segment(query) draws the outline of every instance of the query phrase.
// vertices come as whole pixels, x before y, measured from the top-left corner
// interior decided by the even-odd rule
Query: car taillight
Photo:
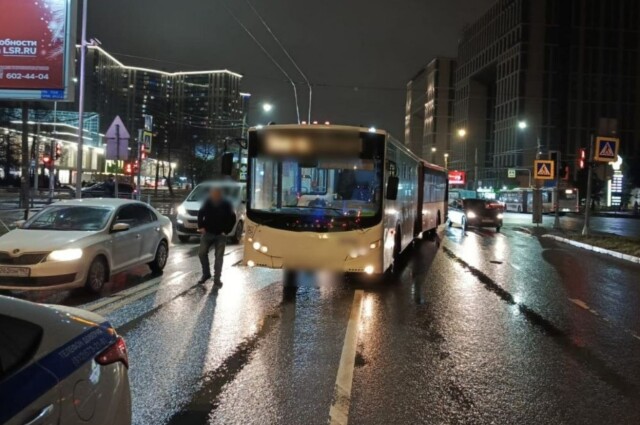
[[[122,362],[127,368],[129,367],[128,358],[128,354],[126,344],[122,337],[117,337],[116,341],[110,346],[95,358],[96,362],[102,365],[106,365],[111,364],[118,362]]]

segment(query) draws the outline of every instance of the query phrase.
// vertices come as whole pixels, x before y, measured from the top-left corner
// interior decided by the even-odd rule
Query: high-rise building
[[[183,158],[187,164],[197,157],[209,159],[217,157],[225,139],[241,137],[243,130],[245,112],[243,108],[245,103],[240,92],[241,75],[227,70],[183,72],[169,72],[125,65],[101,48],[93,46],[89,48],[88,57],[90,81],[87,85],[87,110],[95,111],[101,115],[105,129],[118,114],[134,137],[138,129],[144,128],[144,115],[153,115],[154,129],[154,144],[152,152],[162,155],[164,149],[171,148],[175,157]]]
[[[587,147],[592,134],[613,133],[621,138],[621,156],[637,161],[640,155],[640,2],[633,0],[499,0],[478,20],[464,29],[458,48],[458,65],[455,82],[454,128],[466,136],[453,138],[450,167],[466,169],[475,185],[495,186],[505,183],[508,168],[531,168],[537,153],[558,150],[572,168],[581,147]],[[477,179],[474,171],[477,165]]]
[[[435,58],[412,79],[407,85],[407,93],[405,123],[405,144],[417,155],[436,164],[446,166],[452,137],[452,129],[454,90],[453,86],[455,66],[455,60],[448,58]]]

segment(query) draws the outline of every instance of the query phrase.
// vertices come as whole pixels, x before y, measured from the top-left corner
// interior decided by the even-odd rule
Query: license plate
[[[30,269],[28,268],[16,267],[8,267],[0,266],[0,276],[19,277],[29,277],[30,275]]]
[[[185,221],[185,228],[193,229],[197,228],[197,223],[192,223],[187,221],[186,223]]]
[[[483,219],[482,222],[485,223],[493,223],[493,220],[491,219]]]

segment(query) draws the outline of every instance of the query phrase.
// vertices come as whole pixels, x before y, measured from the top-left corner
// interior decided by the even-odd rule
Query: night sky
[[[322,1],[294,0],[253,0],[254,5],[314,85],[313,120],[386,128],[399,138],[403,137],[406,82],[435,56],[455,56],[458,37],[463,26],[480,16],[495,0],[326,0]],[[250,124],[272,121],[280,123],[295,123],[296,117],[291,86],[280,72],[229,14],[220,0],[90,0],[88,37],[97,37],[105,48],[125,63],[174,71],[228,68],[244,75],[242,89],[253,94]],[[278,48],[245,0],[228,0],[227,5],[270,51],[299,85],[301,115],[307,115],[308,91],[302,78]],[[273,103],[275,108],[267,118],[259,106],[264,100]]]

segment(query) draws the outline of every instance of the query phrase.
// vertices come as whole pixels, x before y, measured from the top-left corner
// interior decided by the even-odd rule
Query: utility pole
[[[81,200],[82,194],[83,155],[84,120],[84,106],[85,88],[87,43],[86,39],[87,35],[87,16],[88,2],[87,0],[83,0],[82,17],[82,29],[80,47],[81,57],[80,61],[79,102],[78,132],[77,161],[76,167],[77,171],[76,176],[76,198]]]
[[[119,197],[119,191],[118,172],[120,161],[120,125],[116,123],[116,148],[117,156],[115,172],[114,191],[114,195],[117,200]]]
[[[593,164],[594,158],[594,152],[595,148],[594,143],[594,137],[595,136],[591,135],[589,147],[588,175],[587,190],[586,198],[585,203],[585,209],[584,226],[582,232],[582,236],[589,236],[590,232],[590,215],[592,192]]]
[[[476,144],[475,150],[474,169],[474,182],[475,190],[478,190],[479,187],[478,182],[478,149]]]
[[[54,102],[54,115],[53,132],[53,136],[51,140],[50,149],[50,159],[49,182],[49,203],[52,203],[54,194],[55,186],[55,166],[57,151],[57,143],[55,139],[57,131],[57,102]]]
[[[556,174],[555,199],[554,206],[555,212],[554,225],[554,229],[560,229],[559,207],[560,187],[560,183],[561,151],[549,151],[549,154],[556,153]]]
[[[36,130],[37,128],[35,136],[34,134],[33,151],[32,156],[35,163],[34,168],[33,166],[34,172],[34,182],[32,202],[34,202],[36,197],[39,192],[39,171],[40,166],[39,161],[40,145],[39,141],[40,133],[40,123],[38,120]]]
[[[29,111],[27,102],[22,102],[22,125],[21,168],[21,188],[20,207],[25,209],[24,220],[28,219],[29,211],[29,198],[30,186],[29,171],[30,167],[29,144],[29,132],[28,115]]]
[[[144,140],[144,130],[139,130],[138,134],[137,153],[138,166],[137,175],[137,184],[136,182],[138,193],[138,200],[142,199],[141,177],[142,167],[142,157],[141,153]]]

